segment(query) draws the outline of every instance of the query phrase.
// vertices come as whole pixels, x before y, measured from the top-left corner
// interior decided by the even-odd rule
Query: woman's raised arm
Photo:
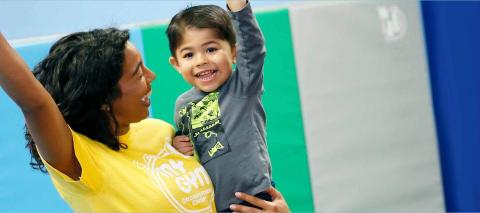
[[[74,153],[72,137],[71,133],[62,115],[52,97],[35,77],[18,53],[8,44],[2,33],[0,33],[0,85],[9,96],[21,109],[26,121],[27,126],[41,156],[51,165],[74,179],[78,179],[81,173],[81,169]]]

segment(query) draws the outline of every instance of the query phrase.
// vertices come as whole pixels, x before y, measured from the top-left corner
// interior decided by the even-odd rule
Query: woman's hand
[[[267,201],[244,193],[238,192],[234,193],[236,197],[253,205],[259,208],[244,206],[245,205],[234,204],[230,205],[230,209],[235,212],[252,212],[256,213],[265,212],[270,212],[289,213],[290,210],[285,200],[280,192],[271,186],[270,188],[265,191],[272,197],[272,201]]]
[[[184,135],[179,135],[181,136],[175,136],[172,144],[175,149],[184,155],[193,156],[194,152],[193,145],[190,141],[189,137]]]

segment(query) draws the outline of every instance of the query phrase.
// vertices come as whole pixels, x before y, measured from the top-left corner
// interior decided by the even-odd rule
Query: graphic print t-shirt
[[[214,158],[230,151],[230,147],[226,137],[225,136],[225,132],[221,124],[220,113],[220,109],[218,103],[218,92],[212,92],[199,101],[197,102],[190,102],[183,108],[179,110],[180,123],[178,121],[179,130],[177,131],[177,135],[190,135],[195,143],[194,142],[196,153],[203,165]],[[198,152],[202,154],[198,156]]]
[[[216,212],[212,182],[203,167],[192,157],[184,156],[176,151],[170,144],[174,131],[170,125],[162,121],[154,119],[146,119],[136,124],[132,124],[129,132],[119,138],[121,142],[126,144],[129,148],[118,151],[111,150],[104,145],[72,131],[76,155],[82,167],[82,174],[79,181],[73,180],[46,163],[54,185],[61,196],[71,207],[75,212]]]

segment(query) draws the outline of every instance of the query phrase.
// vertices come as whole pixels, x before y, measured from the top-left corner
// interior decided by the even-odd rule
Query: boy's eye
[[[216,49],[218,48],[210,47],[208,49],[207,47],[207,51],[206,49],[207,53],[212,53],[218,50]]]
[[[187,53],[183,55],[183,58],[185,58],[189,59],[193,57],[193,53]]]

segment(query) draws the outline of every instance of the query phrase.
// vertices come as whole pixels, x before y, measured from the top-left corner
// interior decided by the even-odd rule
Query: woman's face
[[[132,43],[128,42],[126,44],[124,60],[122,71],[122,76],[118,83],[121,95],[112,102],[113,111],[119,125],[118,127],[121,133],[123,128],[127,128],[130,123],[138,122],[148,117],[149,112],[151,88],[151,83],[156,77],[154,73],[144,65],[142,58],[138,51]]]

